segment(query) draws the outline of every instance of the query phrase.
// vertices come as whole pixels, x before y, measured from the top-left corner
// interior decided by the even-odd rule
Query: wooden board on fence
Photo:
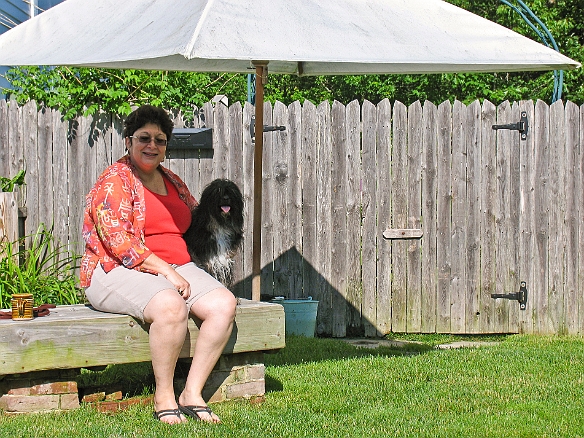
[[[15,194],[11,192],[0,192],[0,241],[15,242],[18,238],[18,207]]]

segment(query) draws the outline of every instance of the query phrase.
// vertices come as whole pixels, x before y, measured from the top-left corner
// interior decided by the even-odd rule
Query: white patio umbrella
[[[68,0],[0,36],[0,65],[54,65],[210,72],[256,72],[256,134],[263,131],[263,88],[268,72],[303,75],[540,71],[578,68],[580,64],[544,46],[494,23],[440,0],[123,0]],[[262,135],[256,135],[254,169],[253,262],[252,299],[260,298]]]

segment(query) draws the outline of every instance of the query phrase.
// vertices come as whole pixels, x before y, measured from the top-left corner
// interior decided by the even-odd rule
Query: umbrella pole
[[[254,197],[252,263],[252,300],[259,301],[261,293],[261,248],[262,194],[262,182],[263,170],[262,166],[263,152],[263,121],[264,85],[267,80],[267,61],[255,61],[251,63],[256,67],[255,126],[254,170]]]

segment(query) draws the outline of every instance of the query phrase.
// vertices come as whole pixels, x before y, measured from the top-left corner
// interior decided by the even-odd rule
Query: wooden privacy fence
[[[497,107],[489,102],[471,104],[416,102],[409,106],[384,100],[378,104],[303,103],[265,105],[266,125],[286,125],[285,131],[264,134],[262,246],[262,295],[294,298],[311,296],[319,302],[317,332],[338,337],[360,334],[371,336],[392,332],[489,333],[584,333],[584,196],[583,134],[584,110],[573,103],[506,102]],[[63,122],[58,112],[38,107],[32,102],[22,107],[0,101],[0,175],[13,176],[23,167],[27,170],[25,191],[18,195],[27,235],[35,231],[39,223],[54,224],[54,236],[81,253],[80,234],[84,197],[101,171],[124,153],[120,119],[104,114]],[[253,167],[253,145],[249,130],[253,106],[209,104],[196,111],[192,127],[213,127],[213,150],[172,150],[165,164],[183,177],[197,198],[205,184],[217,177],[228,177],[239,183],[246,200],[246,232],[244,246],[237,260],[237,295],[250,297]],[[491,125],[516,123],[525,111],[529,127],[524,141],[517,130],[493,130]],[[491,298],[492,294],[517,293],[523,280],[529,293],[524,311],[516,300]],[[415,230],[422,237],[386,240],[382,236],[385,230]],[[184,125],[180,116],[176,116],[177,126]]]

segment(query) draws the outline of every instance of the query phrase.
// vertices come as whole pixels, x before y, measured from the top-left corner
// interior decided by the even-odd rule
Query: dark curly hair
[[[171,138],[174,124],[165,110],[161,108],[150,105],[143,105],[138,108],[128,115],[124,122],[123,138],[125,138],[133,135],[137,130],[150,123],[158,126],[166,136],[169,141]]]

